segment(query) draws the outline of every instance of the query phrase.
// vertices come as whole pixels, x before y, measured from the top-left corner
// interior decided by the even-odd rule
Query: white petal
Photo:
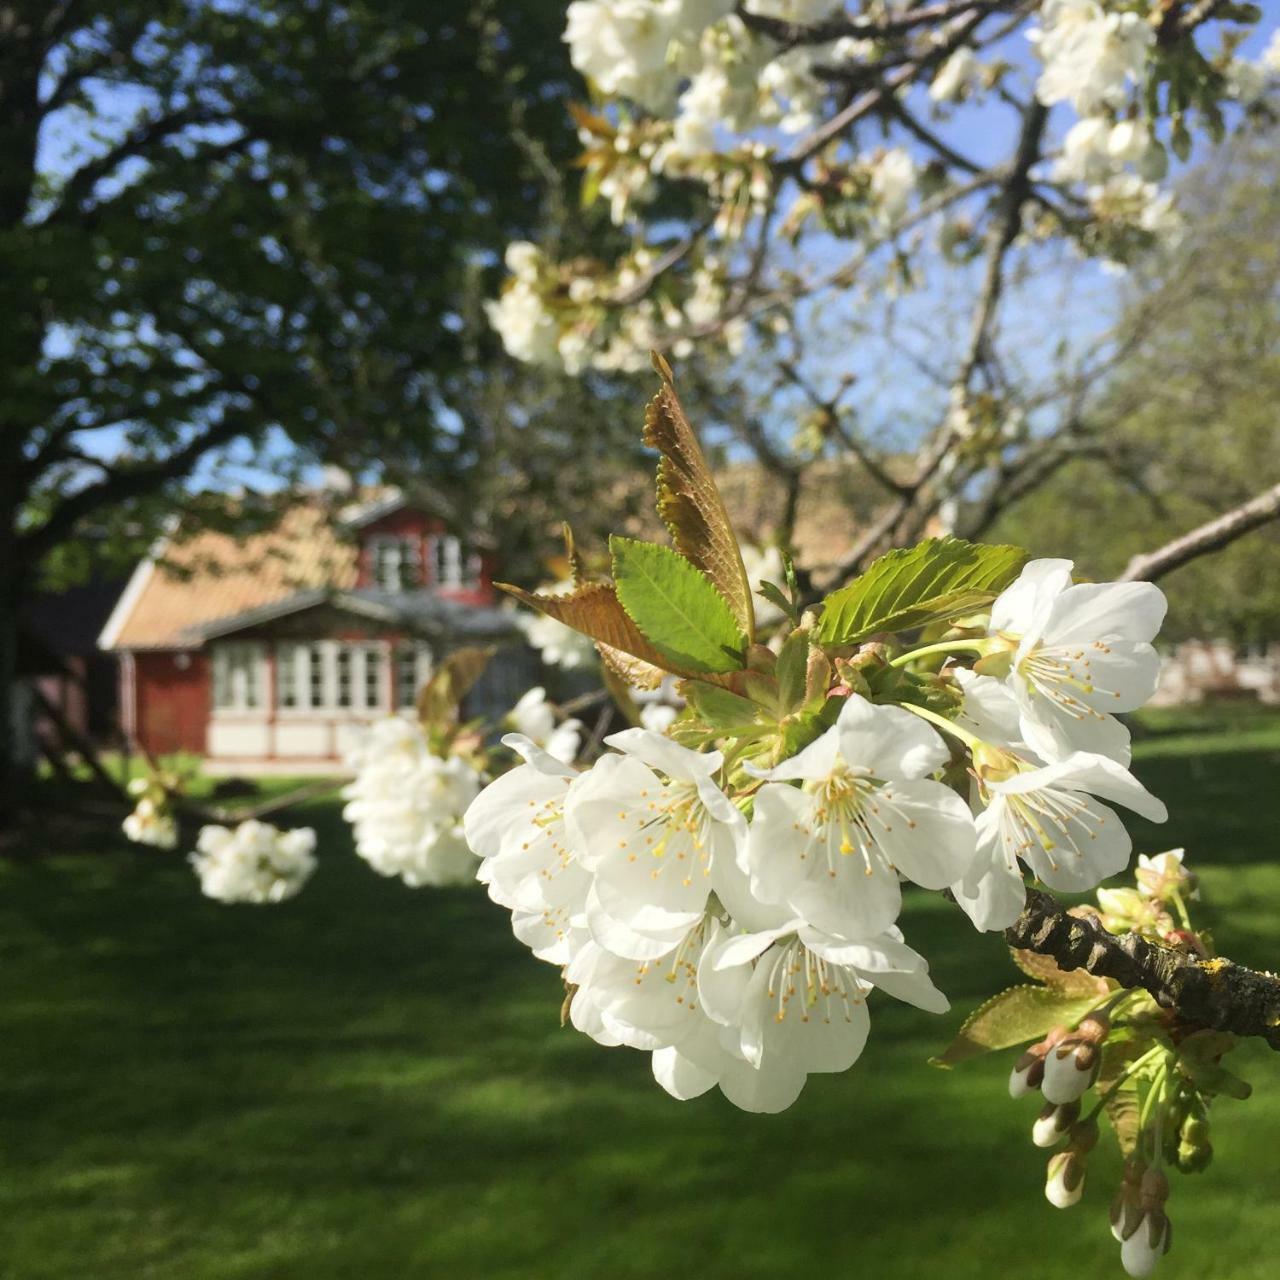
[[[1152,795],[1127,769],[1107,757],[1078,751],[1061,761],[1040,768],[1020,773],[1007,780],[991,784],[989,790],[1001,794],[1020,794],[1046,788],[1086,791],[1123,804],[1151,821],[1162,822],[1167,819],[1167,810],[1162,801]]]
[[[941,768],[949,758],[950,752],[938,733],[919,717],[899,707],[876,705],[856,694],[851,694],[841,709],[835,728],[838,738],[840,755],[848,765],[868,769],[876,777],[887,779],[920,779]]]
[[[743,766],[746,771],[756,777],[777,782],[799,780],[817,781],[828,777],[835,767],[839,752],[839,739],[834,725],[801,750],[771,769],[763,770],[749,763]]]
[[[969,808],[957,794],[941,784],[925,780],[893,782],[878,790],[875,796],[882,824],[879,835],[880,847],[895,867],[915,883],[930,889],[942,889],[966,873],[975,856],[976,836]]]
[[[807,848],[811,840],[814,800],[799,789],[784,783],[768,783],[755,796],[753,818],[747,836],[746,857],[753,894],[764,903],[783,903],[804,879],[809,867]]]
[[[1054,601],[1042,638],[1045,644],[1085,644],[1104,638],[1150,643],[1159,631],[1167,611],[1167,600],[1160,588],[1149,582],[1120,583],[1080,584],[1067,588]]]
[[[870,982],[890,996],[928,1012],[938,1014],[945,1013],[951,1008],[948,999],[933,983],[926,970],[914,972],[887,972],[864,975]]]
[[[676,780],[694,782],[715,773],[724,762],[721,752],[698,752],[682,746],[663,734],[640,728],[632,728],[610,735],[604,739],[606,744],[659,770]]]
[[[643,921],[643,930],[617,919],[601,904],[599,884],[591,885],[586,899],[585,916],[590,935],[597,944],[615,956],[641,961],[657,958],[670,952],[700,916],[672,917],[655,920],[651,917]]]
[[[993,604],[991,615],[991,631],[1021,636],[1032,630],[1037,623],[1038,615],[1046,614],[1049,602],[1070,585],[1073,562],[1059,559],[1041,559],[1029,562],[1023,569],[1018,579],[999,595]]]
[[[655,1080],[672,1096],[680,1100],[690,1100],[707,1092],[717,1084],[717,1076],[694,1063],[672,1045],[652,1052],[652,1069]]]
[[[980,675],[966,668],[957,668],[952,672],[963,693],[964,699],[956,722],[974,733],[980,740],[1002,747],[1018,746],[1022,736],[1019,723],[1019,708],[1013,693],[1004,682]]]
[[[720,1076],[719,1085],[722,1093],[734,1105],[745,1111],[763,1114],[776,1114],[789,1108],[799,1096],[807,1079],[807,1073],[793,1064],[771,1064],[768,1070],[760,1070],[745,1062],[727,1062]]]
[[[530,765],[546,776],[575,777],[577,772],[563,762],[540,747],[524,734],[510,733],[503,736],[501,740],[502,744],[517,753]]]

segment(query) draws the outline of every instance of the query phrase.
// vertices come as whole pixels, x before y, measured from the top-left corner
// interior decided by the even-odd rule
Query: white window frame
[[[212,676],[211,701],[213,713],[220,715],[244,715],[265,716],[267,711],[266,645],[255,641],[224,641],[213,645],[211,655]]]
[[[423,570],[420,539],[413,535],[381,535],[370,539],[370,577],[375,586],[385,591],[396,592],[418,588],[423,585]]]
[[[402,641],[393,646],[391,654],[391,664],[394,671],[393,710],[401,711],[411,709],[415,706],[417,695],[422,686],[430,676],[433,668],[433,652],[427,643],[420,641]],[[401,680],[404,660],[411,655],[413,659],[414,679],[407,696]]]
[[[380,714],[386,710],[388,701],[387,643],[379,640],[350,642],[320,640],[280,642],[277,646],[277,706],[281,715],[288,717],[322,715],[339,717]],[[350,685],[350,706],[338,706],[339,682],[338,672],[341,652],[348,654]],[[368,666],[371,653],[378,665],[374,699],[369,698]],[[289,706],[284,683],[287,674],[293,680],[293,701]],[[318,682],[313,686],[313,671],[318,675]],[[315,686],[319,692],[318,700],[312,696]],[[291,658],[284,657],[291,650]]]
[[[429,539],[429,554],[433,585],[448,588],[472,588],[480,579],[480,556],[467,548],[462,540],[452,534],[438,534]]]

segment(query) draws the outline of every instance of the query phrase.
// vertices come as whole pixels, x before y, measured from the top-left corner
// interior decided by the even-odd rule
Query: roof
[[[393,593],[378,589],[369,588],[357,590],[312,589],[298,592],[286,598],[193,628],[189,634],[200,642],[233,634],[316,608],[325,606],[379,623],[433,636],[446,635],[455,638],[496,638],[514,633],[517,629],[512,610],[461,604],[427,589]]]
[[[195,648],[200,645],[199,626],[283,600],[307,588],[329,587],[341,590],[354,587],[357,577],[357,547],[342,537],[325,505],[312,499],[286,509],[275,528],[240,540],[223,532],[205,531],[185,539],[166,539],[138,566],[99,638],[99,647],[109,650]]]

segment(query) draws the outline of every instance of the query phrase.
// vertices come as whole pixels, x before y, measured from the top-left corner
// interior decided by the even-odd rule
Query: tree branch
[[[112,470],[103,479],[78,490],[63,499],[44,522],[22,536],[18,542],[18,557],[28,563],[35,563],[72,532],[79,521],[105,506],[115,505],[148,493],[168,481],[184,478],[195,464],[210,451],[243,435],[261,420],[254,414],[250,422],[244,414],[229,408],[222,420],[207,427],[166,457],[155,462]]]
[[[1240,506],[1171,541],[1155,551],[1133,556],[1118,581],[1152,581],[1200,556],[1219,550],[1250,531],[1280,517],[1280,484],[1276,484]]]
[[[1146,990],[1160,1005],[1193,1026],[1261,1038],[1274,1049],[1280,1049],[1280,977],[1242,967],[1225,958],[1203,959],[1153,943],[1136,934],[1110,935],[1094,918],[1073,916],[1049,893],[1029,888],[1025,910],[1004,935],[1008,945],[1050,957],[1064,970],[1082,969],[1095,976],[1113,979],[1125,988]]]

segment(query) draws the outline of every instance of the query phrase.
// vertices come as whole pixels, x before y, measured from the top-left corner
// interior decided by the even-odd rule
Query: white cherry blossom
[[[590,638],[545,614],[522,612],[516,614],[516,620],[530,645],[537,649],[546,664],[568,670],[575,670],[593,665],[596,659],[596,649]],[[574,588],[569,580],[539,585],[538,594],[560,596],[570,594]]]
[[[724,761],[719,752],[699,754],[647,729],[629,729],[605,739],[617,752],[601,757],[575,787],[565,806],[569,838],[582,865],[593,875],[594,903],[589,919],[594,937],[610,933],[612,947],[630,958],[648,958],[702,918],[711,891],[730,898],[739,892],[742,875],[737,866],[746,832],[745,819],[713,779]]]
[[[477,864],[462,835],[463,814],[480,789],[481,779],[473,766],[459,756],[439,757],[432,752],[424,730],[415,722],[399,715],[373,723],[347,757],[356,777],[342,792],[345,799],[344,817],[353,825],[357,852],[379,875],[398,876],[411,887],[465,884],[474,880]]]
[[[133,811],[123,820],[122,829],[126,837],[132,842],[157,848],[169,850],[176,848],[179,837],[177,824],[172,813],[148,796],[143,795],[138,801]]]
[[[1133,843],[1119,816],[1103,800],[1119,803],[1155,823],[1166,820],[1167,812],[1163,803],[1151,795],[1124,767],[1108,757],[1077,751],[1057,763],[1042,765],[996,750],[977,748],[974,755],[984,807],[977,817],[978,857],[967,876],[952,888],[957,900],[979,929],[1000,929],[1013,922],[1026,901],[1021,861],[1049,888],[1067,893],[1089,890],[1128,865]]]
[[[233,829],[217,825],[207,825],[199,832],[196,851],[188,859],[200,880],[202,893],[221,902],[261,904],[278,903],[298,893],[315,869],[315,831],[309,828],[282,831],[271,825],[257,820],[246,820]]]
[[[484,304],[486,316],[494,329],[499,335],[508,353],[522,362],[549,367],[558,367],[561,362],[558,345],[559,329],[535,284],[522,274],[511,279],[497,300],[487,300]]]
[[[936,102],[958,102],[974,91],[981,82],[982,65],[968,46],[962,46],[947,58],[932,81],[929,90],[930,97]]]
[[[584,911],[591,878],[576,860],[568,842],[564,818],[566,798],[575,779],[583,777],[525,737],[511,733],[502,742],[522,756],[526,762],[490,783],[469,806],[464,821],[465,838],[472,852],[482,859],[476,878],[487,886],[490,899],[513,912],[513,932],[539,959],[562,965],[568,963],[578,946],[587,940]]]
[[[786,904],[810,925],[842,937],[866,937],[880,934],[895,921],[902,901],[898,875],[935,890],[955,882],[968,871],[975,852],[974,827],[966,805],[952,790],[926,777],[946,763],[950,752],[935,732],[914,715],[898,707],[876,706],[855,694],[847,699],[835,724],[816,741],[769,771],[754,771],[767,782],[756,795],[745,855],[753,894],[763,902]]]
[[[1081,115],[1091,114],[1103,107],[1123,105],[1129,83],[1141,83],[1149,51],[1155,42],[1154,28],[1136,12],[1108,12],[1094,0],[1047,0],[1041,10],[1042,26],[1029,34],[1044,65],[1037,84],[1037,97],[1046,105],[1069,100]]]
[[[557,724],[555,710],[548,700],[543,686],[534,686],[521,697],[508,715],[508,719],[517,733],[529,739],[556,759],[566,764],[572,763],[580,747],[582,726],[580,721],[571,718]]]
[[[1044,759],[1057,759],[1075,750],[1098,752],[1126,763],[1129,757],[1129,734],[1111,714],[1136,710],[1152,696],[1159,676],[1159,658],[1151,643],[1163,619],[1167,603],[1161,590],[1149,583],[1072,584],[1070,560],[1034,560],[1026,566],[1018,579],[993,604],[989,631],[1008,645],[1012,663],[1007,680],[1019,706],[1021,735]]]

